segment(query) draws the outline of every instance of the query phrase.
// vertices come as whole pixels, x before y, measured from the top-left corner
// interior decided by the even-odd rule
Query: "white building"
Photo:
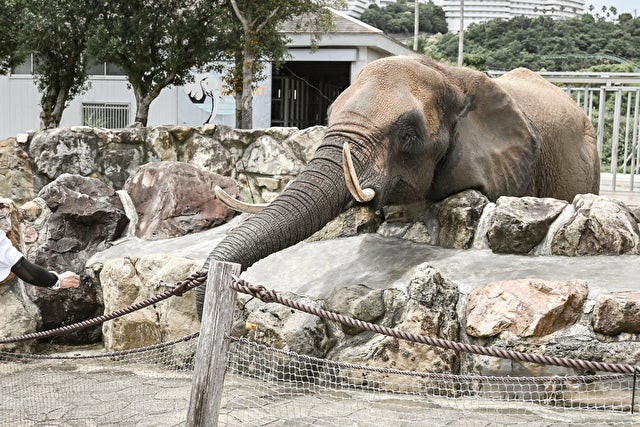
[[[335,30],[321,37],[317,49],[311,49],[309,33],[284,27],[290,41],[288,45],[289,59],[279,71],[268,67],[263,81],[257,83],[254,92],[253,125],[257,128],[276,126],[294,126],[302,128],[318,124],[326,124],[326,110],[332,100],[346,87],[366,64],[376,59],[394,55],[411,55],[413,51],[380,30],[363,23],[341,11],[334,11]],[[194,74],[195,81],[185,86],[172,86],[164,89],[150,107],[148,125],[179,125],[196,126],[208,123],[235,126],[235,98],[227,91],[222,74],[213,72]],[[62,115],[61,127],[82,125],[112,128],[124,127],[133,122],[135,115],[135,98],[126,78],[119,69],[108,64],[98,64],[89,69],[91,89],[72,100]],[[39,126],[40,98],[33,76],[33,62],[30,56],[28,61],[4,75],[0,74],[0,130],[0,140],[30,130],[37,130]]]
[[[564,19],[574,17],[585,13],[585,0],[464,0],[463,10],[464,28],[468,27],[471,23],[482,23],[497,18],[507,20],[519,16],[532,17],[547,16],[553,19]],[[456,32],[460,31],[461,11],[461,0],[436,0],[435,3],[443,7],[447,20],[449,31]]]
[[[574,17],[585,13],[585,0],[464,0],[463,8],[464,28],[468,27],[471,23],[482,23],[497,18],[507,20],[517,16],[535,17],[546,16],[556,19],[562,19]],[[443,7],[450,32],[458,32],[460,28],[462,4],[461,0],[432,0],[434,4]],[[395,2],[395,0],[348,0],[349,9],[347,13],[358,19],[370,5],[375,3],[382,7]],[[418,0],[425,3],[430,0]]]

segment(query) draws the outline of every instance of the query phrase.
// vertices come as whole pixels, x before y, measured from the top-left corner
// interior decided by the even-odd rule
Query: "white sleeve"
[[[14,264],[18,262],[23,255],[13,246],[11,242],[6,235],[4,231],[0,230],[0,280],[3,280],[9,275]]]

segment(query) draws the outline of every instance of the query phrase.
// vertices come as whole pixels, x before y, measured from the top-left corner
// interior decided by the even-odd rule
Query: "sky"
[[[596,7],[594,11],[601,11],[602,6],[614,6],[618,9],[618,14],[623,13],[629,13],[633,16],[640,17],[640,0],[585,0],[585,5],[588,11],[588,6],[592,4]],[[635,8],[635,14],[633,13]]]

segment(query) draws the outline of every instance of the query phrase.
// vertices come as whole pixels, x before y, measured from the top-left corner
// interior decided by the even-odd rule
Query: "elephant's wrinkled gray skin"
[[[239,263],[244,269],[272,253],[298,243],[318,230],[354,202],[346,187],[342,164],[343,144],[349,143],[355,168],[362,186],[372,188],[376,194],[371,203],[377,208],[387,204],[412,202],[424,199],[439,200],[466,189],[478,189],[492,201],[503,195],[550,197],[571,201],[577,193],[598,193],[600,172],[593,127],[578,105],[559,89],[527,69],[517,69],[495,80],[471,69],[445,66],[420,56],[386,58],[372,62],[363,69],[350,86],[336,99],[331,108],[326,136],[309,165],[274,202],[233,230],[210,254],[209,259]],[[204,291],[202,285],[198,290],[198,305],[202,302]]]

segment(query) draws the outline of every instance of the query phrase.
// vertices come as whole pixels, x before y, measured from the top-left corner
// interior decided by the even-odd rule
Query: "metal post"
[[[603,147],[604,131],[605,113],[606,93],[606,89],[603,85],[600,89],[599,104],[598,121],[597,130],[597,149],[600,159],[602,159]]]
[[[418,50],[419,25],[419,2],[418,0],[414,0],[414,7],[415,5],[414,14],[414,43],[413,50],[417,52]]]
[[[463,63],[463,53],[464,47],[463,49],[464,39],[464,0],[460,0],[460,24],[459,35],[458,54],[458,58],[457,65],[462,67]]]
[[[186,425],[192,427],[217,426],[228,354],[229,341],[224,338],[225,333],[230,333],[233,321],[233,315],[236,299],[236,292],[229,286],[232,280],[232,275],[238,275],[241,270],[240,265],[222,262],[212,262],[208,273],[207,282],[198,347],[196,354],[194,373]]]
[[[612,179],[611,190],[615,190],[616,188],[617,165],[618,161],[619,135],[620,123],[621,97],[622,91],[619,89],[615,92],[614,105],[613,125],[612,132],[612,147],[610,169],[611,167]]]

